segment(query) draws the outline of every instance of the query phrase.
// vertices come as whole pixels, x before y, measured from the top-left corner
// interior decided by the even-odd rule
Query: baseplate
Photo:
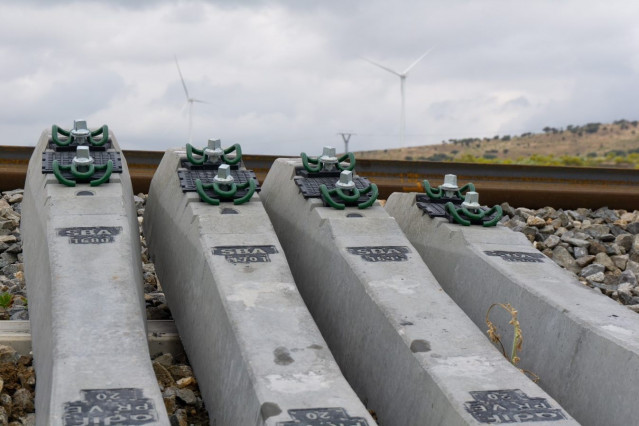
[[[304,169],[298,169],[296,172],[295,182],[300,189],[302,194],[306,199],[311,198],[321,198],[320,185],[324,184],[329,191],[335,188],[340,176],[341,171],[327,172],[320,172],[316,173],[308,172]],[[330,197],[337,203],[344,204],[350,206],[355,206],[370,200],[372,193],[363,194],[356,202],[346,202],[336,195]],[[362,190],[370,186],[370,181],[366,178],[358,176],[352,178],[357,189]]]
[[[53,173],[53,161],[58,160],[59,164],[63,166],[67,166],[72,164],[73,159],[76,155],[76,151],[50,151],[48,150],[43,153],[42,160],[42,173],[48,174]],[[112,151],[95,151],[91,148],[90,155],[94,160],[94,165],[106,165],[108,160],[112,160],[113,164],[113,168],[112,173],[122,173],[122,161],[120,152]],[[61,170],[61,175],[66,178],[75,181],[82,182],[99,179],[103,176],[106,170],[96,170],[94,174],[89,178],[83,179],[79,179],[74,176],[69,169],[68,171]]]
[[[192,163],[188,159],[184,160],[181,160],[181,168],[189,170],[201,170],[216,171],[220,165],[225,164],[221,161],[214,163],[207,162],[201,165],[197,165]],[[236,170],[243,169],[243,165],[241,160],[239,164],[229,165],[231,170]]]
[[[416,206],[432,218],[437,217],[442,217],[447,218],[450,223],[454,223],[453,217],[446,210],[444,205],[448,202],[452,202],[457,208],[461,207],[462,199],[456,197],[450,198],[432,199],[425,194],[418,194],[416,197]],[[492,220],[497,214],[496,212],[479,220],[473,219],[468,217],[461,212],[459,212],[460,217],[469,221],[473,224],[481,225],[485,222]],[[480,207],[480,210],[485,212],[489,210],[487,207]]]
[[[199,179],[205,184],[213,183],[213,179],[217,173],[217,170],[211,170],[210,168],[205,170],[199,169],[192,170],[184,169],[178,169],[178,175],[181,187],[183,192],[197,192],[195,181]],[[239,185],[247,182],[251,179],[255,180],[256,188],[256,192],[260,191],[259,183],[255,174],[252,170],[231,169],[231,175],[235,183]],[[234,201],[232,200],[220,198],[212,189],[204,189],[205,193],[210,197],[222,201]],[[245,189],[238,189],[235,198],[240,198],[247,194],[250,188]]]
[[[61,152],[66,151],[71,151],[75,152],[78,146],[86,145],[84,146],[90,146],[91,151],[105,151],[112,148],[111,138],[103,145],[99,146],[93,146],[86,143],[82,144],[78,144],[74,139],[69,145],[63,146],[58,146],[50,137],[47,148],[53,150]],[[66,141],[67,138],[63,139]]]

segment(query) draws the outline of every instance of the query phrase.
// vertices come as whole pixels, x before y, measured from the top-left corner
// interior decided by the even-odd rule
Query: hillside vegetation
[[[486,163],[548,165],[639,168],[639,129],[637,121],[618,120],[610,124],[590,123],[579,126],[570,125],[559,129],[548,127],[544,128],[542,133],[526,133],[519,135],[506,135],[483,138],[452,139],[433,145],[360,152],[356,153],[356,158],[427,161],[448,161]]]

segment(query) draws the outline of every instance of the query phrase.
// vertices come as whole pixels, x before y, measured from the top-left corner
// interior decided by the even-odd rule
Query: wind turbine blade
[[[190,102],[194,102],[208,104],[210,103],[206,101],[193,98],[192,99],[191,97]]]
[[[405,70],[403,74],[405,75],[418,63],[434,49],[432,48],[431,48],[427,51],[415,61]]]
[[[371,60],[364,57],[362,57],[360,58],[370,63],[371,64],[376,66],[380,68],[398,76],[401,77],[401,74],[389,68],[375,62]]]
[[[181,72],[177,58],[177,56],[174,56],[175,61],[178,71],[180,77],[185,93],[187,100],[187,102],[190,101],[189,93]]]

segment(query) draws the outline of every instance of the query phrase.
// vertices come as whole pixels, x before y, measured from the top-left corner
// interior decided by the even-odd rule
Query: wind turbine
[[[401,107],[400,130],[400,145],[404,147],[405,137],[405,81],[408,74],[410,70],[422,60],[433,49],[431,48],[422,55],[416,60],[407,68],[401,73],[394,70],[383,65],[377,63],[371,60],[366,58],[361,58],[366,61],[384,70],[396,75],[400,78],[401,94]]]
[[[188,90],[181,72],[177,58],[177,56],[174,56],[179,75],[183,86],[186,98],[189,108],[189,143],[192,143],[192,115],[193,105],[195,102],[202,103],[208,103],[205,101],[190,97]]]

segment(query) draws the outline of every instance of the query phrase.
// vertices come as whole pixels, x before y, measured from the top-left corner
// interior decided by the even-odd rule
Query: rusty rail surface
[[[384,199],[394,192],[422,192],[421,181],[426,178],[434,185],[442,184],[444,173],[457,174],[460,185],[472,181],[480,194],[480,204],[491,205],[506,201],[512,205],[533,208],[548,206],[567,209],[583,207],[594,208],[605,206],[612,208],[631,210],[639,209],[639,170],[630,169],[528,166],[512,165],[497,165],[445,162],[378,160],[357,159],[356,173],[368,178],[379,186],[380,198]],[[27,166],[34,147],[0,146],[0,191],[23,188],[26,176]],[[152,177],[164,153],[153,151],[123,151],[128,164],[135,192],[147,192]],[[278,156],[256,155],[243,155],[246,168],[254,170],[259,180],[263,181],[271,165]]]

